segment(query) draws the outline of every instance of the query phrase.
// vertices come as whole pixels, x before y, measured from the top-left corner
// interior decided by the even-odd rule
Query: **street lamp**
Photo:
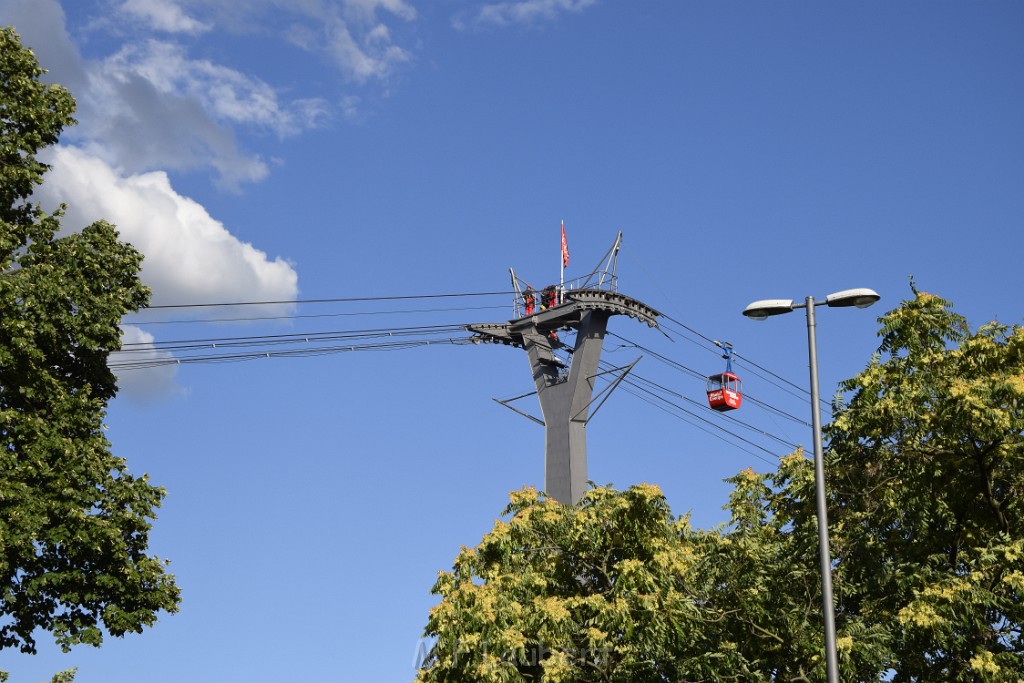
[[[831,564],[825,488],[816,343],[815,307],[819,306],[867,308],[881,298],[871,289],[861,288],[841,291],[828,295],[824,301],[815,301],[812,296],[807,296],[803,304],[795,304],[793,300],[777,299],[755,301],[744,309],[743,315],[755,320],[764,320],[770,316],[791,312],[798,308],[806,308],[810,376],[817,516],[826,659],[827,677],[828,683],[839,682]]]

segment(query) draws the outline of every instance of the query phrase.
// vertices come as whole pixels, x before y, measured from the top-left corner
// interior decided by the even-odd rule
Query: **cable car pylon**
[[[637,300],[618,292],[615,268],[622,237],[620,231],[612,247],[591,274],[570,282],[543,288],[538,302],[536,290],[510,272],[516,296],[514,307],[516,318],[504,323],[467,324],[466,329],[474,334],[474,341],[509,345],[524,349],[527,353],[544,419],[539,420],[501,401],[506,406],[544,425],[546,434],[544,490],[548,496],[565,504],[576,504],[588,486],[585,426],[607,396],[637,362],[615,370],[617,378],[594,399],[595,380],[606,373],[597,372],[608,321],[612,315],[625,315],[657,328],[658,311]],[[576,331],[575,343],[571,349],[558,338],[558,331]],[[568,365],[554,354],[556,350],[564,350],[572,356]],[[562,252],[563,266],[568,262],[563,226]]]

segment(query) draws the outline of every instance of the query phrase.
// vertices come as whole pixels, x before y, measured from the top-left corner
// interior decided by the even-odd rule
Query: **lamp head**
[[[763,320],[770,316],[788,313],[794,310],[793,300],[773,299],[756,301],[748,305],[743,311],[743,315],[754,320]]]
[[[873,290],[865,288],[852,289],[846,290],[827,295],[826,302],[829,307],[847,307],[854,306],[858,308],[865,308],[870,306],[879,300],[880,296]]]

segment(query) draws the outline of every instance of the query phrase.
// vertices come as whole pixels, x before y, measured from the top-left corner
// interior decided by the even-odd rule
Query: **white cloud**
[[[79,97],[81,111],[79,128],[71,132],[75,140],[112,164],[136,173],[155,168],[186,170],[208,165],[218,170],[222,184],[232,189],[244,182],[260,181],[267,175],[267,166],[258,156],[240,151],[232,126],[270,130],[283,137],[317,125],[326,115],[327,103],[316,99],[296,100],[283,105],[272,87],[264,82],[206,60],[190,60],[181,46],[164,41],[153,40],[126,46],[101,62],[90,64],[89,85]]]
[[[161,398],[170,395],[186,393],[176,382],[177,364],[164,364],[174,358],[169,352],[157,349],[152,335],[133,325],[122,325],[121,330],[123,351],[111,354],[109,362],[117,378],[119,394],[136,400],[147,401]],[[151,367],[144,366],[151,363]]]
[[[365,18],[374,19],[379,8],[407,21],[412,21],[418,16],[414,7],[404,0],[346,0],[345,4],[347,11],[360,13]]]
[[[405,21],[413,21],[417,16],[414,8],[402,0],[348,0],[341,7],[332,3],[312,2],[291,8],[299,15],[285,33],[286,38],[295,45],[312,52],[326,54],[346,78],[360,85],[373,81],[386,81],[399,65],[411,61],[412,54],[396,44],[390,27],[377,19],[377,10],[382,9]]]
[[[194,16],[201,16],[217,31],[257,36],[269,47],[281,38],[315,55],[327,57],[346,79],[358,84],[386,81],[398,66],[411,60],[411,53],[394,38],[396,27],[416,21],[418,12],[409,0],[244,0],[177,0],[178,6],[191,8]]]
[[[93,85],[99,90],[103,89],[103,82],[128,83],[137,78],[141,78],[163,97],[182,97],[199,102],[202,109],[219,122],[251,125],[270,129],[282,136],[293,134],[314,124],[309,118],[311,110],[306,107],[309,102],[301,102],[293,106],[282,106],[273,88],[261,80],[247,76],[236,70],[215,64],[207,60],[189,60],[182,46],[164,41],[150,40],[145,43],[127,46],[103,62],[96,75],[100,82]]]
[[[0,0],[0,24],[13,26],[22,38],[22,43],[33,50],[42,66],[52,72],[50,77],[76,93],[85,83],[86,75],[81,63],[79,52],[64,29],[66,18],[61,5],[54,0]]]
[[[239,142],[243,134],[269,132],[283,138],[321,125],[330,120],[359,120],[361,112],[352,108],[363,99],[356,92],[333,92],[327,97],[286,98],[282,91],[253,74],[211,60],[194,58],[194,49],[227,32],[258,39],[264,51],[289,42],[327,60],[351,83],[365,86],[387,82],[397,68],[413,59],[394,34],[397,27],[416,20],[418,12],[408,0],[231,0],[107,0],[115,11],[91,23],[88,30],[121,41],[112,52],[84,60],[66,32],[64,14],[59,0],[0,0],[0,14],[25,30],[26,42],[37,46],[42,64],[52,69],[51,78],[68,86],[79,101],[79,126],[68,131],[67,139],[132,174],[157,169],[188,171],[205,168],[217,171],[220,186],[230,189],[265,179],[270,172],[266,161]],[[123,30],[126,21],[133,31]]]
[[[595,4],[598,0],[517,0],[507,2],[487,3],[470,13],[464,13],[456,17],[453,22],[454,27],[461,30],[477,27],[490,26],[505,26],[515,24],[528,24],[556,19],[560,14],[570,12],[580,12]]]
[[[210,30],[211,26],[186,15],[179,5],[171,0],[125,0],[120,6],[120,10],[135,18],[146,22],[154,29],[169,33],[199,34]]]
[[[240,148],[235,129],[269,131],[282,138],[318,126],[331,115],[327,99],[313,98],[283,100],[275,89],[260,79],[208,60],[191,59],[185,46],[165,40],[144,39],[126,43],[114,53],[99,60],[84,60],[66,32],[64,11],[56,0],[0,0],[0,15],[17,27],[26,44],[34,47],[41,64],[50,70],[49,78],[68,87],[78,100],[78,126],[66,130],[65,137],[115,165],[135,173],[155,169],[188,170],[211,168],[217,171],[220,185],[230,189],[262,180],[268,175],[267,165],[258,155]],[[154,0],[141,0],[139,7],[160,5]]]
[[[389,29],[381,23],[377,25],[363,35],[361,40],[357,40],[352,34],[347,23],[336,19],[323,26],[325,48],[345,75],[357,83],[364,83],[371,79],[386,79],[396,66],[411,59],[409,53],[391,43]]]
[[[175,192],[163,171],[123,176],[103,160],[75,147],[60,146],[47,151],[44,159],[52,168],[34,199],[49,207],[65,201],[69,206],[63,223],[69,228],[78,228],[103,218],[116,225],[123,239],[131,243],[145,255],[142,271],[142,280],[153,289],[153,304],[168,304],[249,301],[294,300],[297,294],[297,275],[292,266],[279,258],[271,260],[265,253],[233,236],[199,204]]]

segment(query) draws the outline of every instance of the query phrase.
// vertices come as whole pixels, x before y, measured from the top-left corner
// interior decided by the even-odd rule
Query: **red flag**
[[[562,261],[563,267],[568,265],[569,261],[569,254],[564,226],[564,220],[561,225],[561,249]]]

